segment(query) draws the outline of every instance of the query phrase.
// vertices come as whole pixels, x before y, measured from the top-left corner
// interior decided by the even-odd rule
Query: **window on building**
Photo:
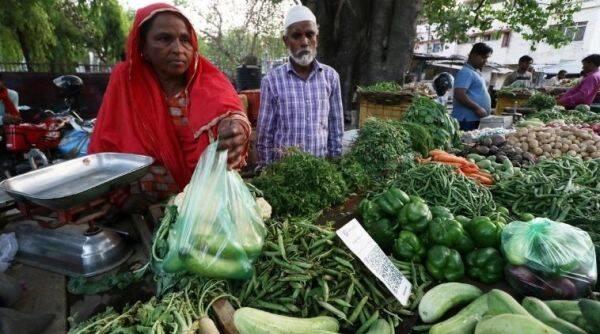
[[[508,47],[510,43],[511,36],[511,32],[509,31],[507,32],[503,32],[502,36],[501,47]]]
[[[492,35],[490,34],[485,34],[483,35],[482,36],[482,41],[491,41],[492,39]]]
[[[576,22],[575,26],[567,28],[565,31],[565,35],[571,38],[572,41],[582,41],[584,38],[585,33],[587,25],[587,22]]]
[[[434,42],[432,46],[432,51],[433,53],[437,53],[442,52],[443,48],[443,44],[439,42]]]
[[[469,35],[468,42],[471,43],[476,43],[477,41],[477,35],[471,35],[470,37]]]

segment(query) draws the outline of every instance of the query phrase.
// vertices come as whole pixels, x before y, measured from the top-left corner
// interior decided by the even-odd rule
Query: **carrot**
[[[480,172],[479,168],[475,167],[475,168],[468,166],[464,166],[460,169],[467,174],[477,173]]]
[[[493,185],[494,183],[492,179],[482,175],[478,174],[468,174],[467,176],[471,178],[476,180],[485,185]]]
[[[435,150],[431,150],[429,153],[430,156],[435,157],[437,155],[443,155],[448,154],[448,153],[442,150],[436,149]]]
[[[480,170],[478,174],[491,179],[492,178],[494,178],[491,176],[493,175],[484,171]]]
[[[463,165],[464,164],[452,162],[443,162],[437,161],[435,162],[441,163],[445,165],[453,166],[459,168],[457,169],[461,169]]]
[[[438,155],[434,156],[434,160],[436,161],[443,162],[451,162],[463,164],[469,164],[469,163],[466,159],[453,155],[448,154],[444,155]]]

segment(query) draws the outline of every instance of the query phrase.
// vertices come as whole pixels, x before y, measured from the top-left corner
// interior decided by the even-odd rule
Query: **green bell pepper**
[[[489,217],[479,216],[472,219],[465,227],[466,230],[469,234],[477,247],[483,248],[486,247],[490,247],[499,248],[503,228],[503,224],[493,221]]]
[[[400,210],[404,205],[410,201],[409,196],[398,188],[392,187],[380,195],[374,200],[376,205],[380,208],[382,212],[388,215],[393,216],[398,215]]]
[[[429,249],[427,256],[426,267],[429,273],[438,280],[443,281],[456,281],[463,278],[465,270],[463,262],[460,255],[457,251],[444,246],[437,245]]]
[[[430,207],[430,210],[434,219],[437,218],[454,219],[454,215],[452,213],[448,208],[440,206],[432,206],[434,207]]]
[[[423,245],[419,238],[412,232],[402,230],[398,237],[394,242],[393,251],[394,256],[399,259],[409,261],[415,260],[419,261],[425,254],[426,250]]]
[[[398,234],[398,224],[394,223],[390,220],[386,218],[382,218],[376,221],[371,221],[364,223],[365,229],[378,245],[387,253],[392,249],[395,239]]]
[[[503,274],[505,262],[498,250],[490,247],[472,251],[467,255],[465,260],[467,268],[467,272],[468,276],[487,284],[498,282],[503,278]]]
[[[458,221],[449,219],[434,219],[429,225],[429,229],[428,229],[430,241],[436,245],[440,245],[456,249],[462,253],[466,253],[474,249],[474,244],[461,225]]]
[[[432,218],[431,212],[426,204],[420,200],[411,198],[411,201],[402,207],[398,216],[398,220],[402,228],[414,232],[421,232],[427,229],[427,227]]]
[[[376,222],[382,218],[382,214],[378,206],[374,202],[367,199],[363,199],[360,203],[358,207],[358,213],[362,219],[362,224],[367,224],[371,222]]]

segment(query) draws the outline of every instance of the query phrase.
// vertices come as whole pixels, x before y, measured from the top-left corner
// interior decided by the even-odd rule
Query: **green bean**
[[[290,281],[303,282],[311,279],[311,277],[307,275],[293,275],[291,276],[287,276],[280,279],[282,281]]]
[[[296,305],[289,303],[284,305],[286,306],[285,307],[289,310],[294,313],[299,313],[300,311],[300,310]]]
[[[356,334],[361,334],[367,331],[372,324],[376,322],[379,317],[379,311],[375,311],[368,319],[368,320],[361,325],[356,332]]]
[[[287,261],[286,252],[283,241],[283,237],[280,229],[277,229],[277,236],[278,246],[280,251],[283,258]]]
[[[356,307],[348,318],[349,323],[353,323],[359,315],[368,300],[368,296],[364,296],[360,301]]]
[[[352,307],[352,305],[344,300],[337,298],[333,299],[332,298],[332,302],[337,304],[343,307],[347,308]]]
[[[351,269],[354,269],[354,266],[348,261],[336,256],[334,256],[334,260],[340,264],[347,267]]]
[[[254,304],[260,308],[270,309],[273,310],[285,313],[289,312],[287,308],[286,307],[281,305],[259,300],[260,301],[255,301]]]
[[[337,316],[338,318],[343,319],[347,319],[346,314],[340,310],[336,308],[330,304],[326,302],[322,301],[317,301],[319,305],[321,305],[323,308]]]

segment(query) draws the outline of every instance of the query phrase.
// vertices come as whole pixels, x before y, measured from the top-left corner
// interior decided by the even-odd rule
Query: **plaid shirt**
[[[263,79],[261,85],[261,96],[257,130],[258,135],[257,144],[258,162],[259,166],[265,166],[281,158],[287,147],[295,147],[314,155],[320,157],[341,155],[343,130],[343,110],[341,98],[339,75],[334,69],[315,60],[312,71],[306,81],[300,78],[289,62],[272,70]]]

